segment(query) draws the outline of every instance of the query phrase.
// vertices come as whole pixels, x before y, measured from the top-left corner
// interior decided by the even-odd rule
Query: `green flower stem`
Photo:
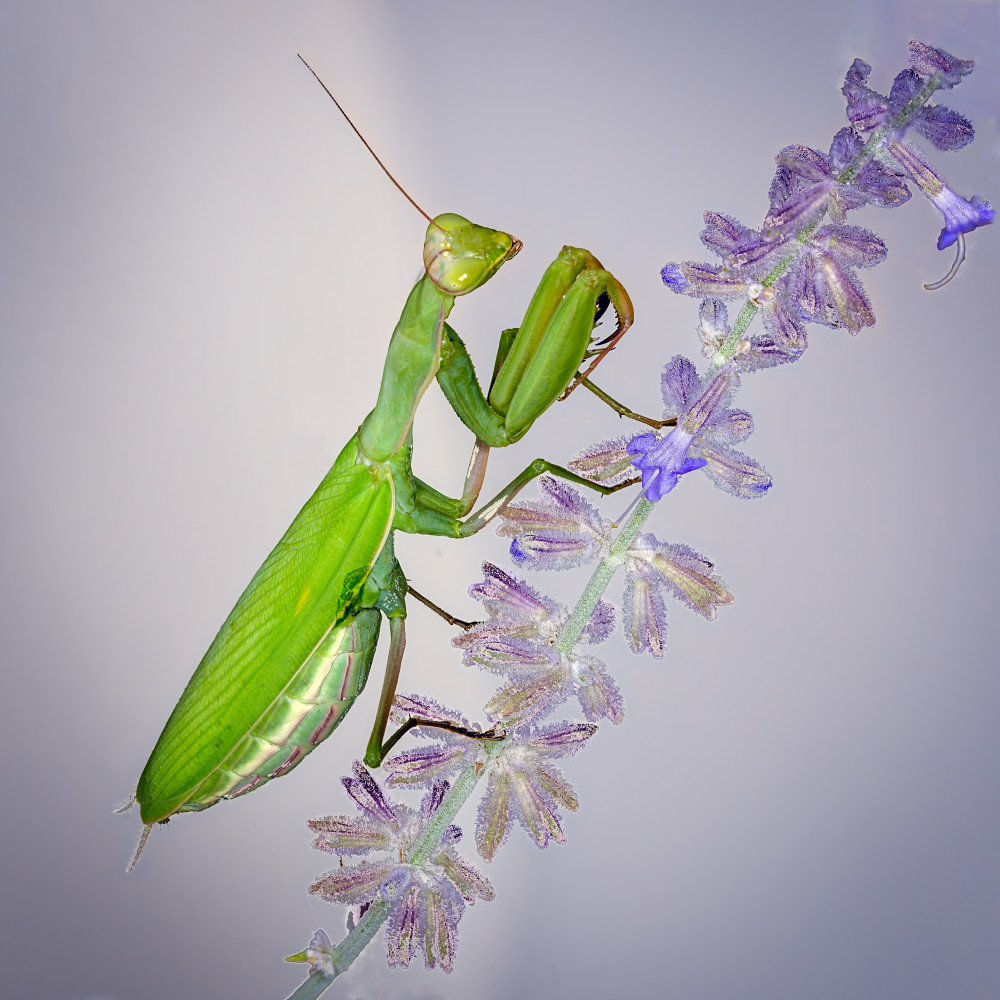
[[[504,742],[500,740],[484,740],[479,742],[485,749],[485,765],[481,762],[471,764],[458,778],[451,787],[429,823],[408,853],[407,860],[411,863],[418,865],[426,863],[439,844],[446,829],[453,821],[459,809],[464,803],[483,774],[487,771],[489,766],[504,748]]]
[[[333,950],[331,958],[334,970],[333,977],[313,972],[286,1000],[313,1000],[321,995],[334,982],[337,977],[349,968],[365,949],[389,915],[389,904],[380,895],[372,903],[361,919],[342,941]]]
[[[450,825],[493,759],[503,750],[504,741],[484,741],[486,762],[470,765],[453,784],[425,828],[405,856],[405,862],[419,866],[426,863],[440,842],[446,828]],[[286,1000],[315,1000],[334,982],[337,977],[349,968],[371,941],[389,915],[389,903],[380,895],[372,903],[359,922],[332,951],[333,977],[313,972]]]
[[[286,1000],[313,1000],[318,997],[335,981],[334,977],[329,977],[316,973],[312,973]]]
[[[563,654],[569,654],[581,635],[594,610],[618,568],[623,564],[627,550],[656,505],[642,497],[606,556],[595,570],[556,643],[557,650]]]

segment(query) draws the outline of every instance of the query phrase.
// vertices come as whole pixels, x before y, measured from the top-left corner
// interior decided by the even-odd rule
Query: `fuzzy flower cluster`
[[[308,891],[326,901],[366,907],[379,897],[389,906],[386,936],[389,966],[408,965],[414,954],[422,951],[427,968],[439,965],[450,972],[457,943],[457,925],[467,903],[494,898],[493,886],[477,868],[460,857],[454,847],[462,837],[460,828],[449,825],[427,861],[419,865],[406,862],[410,850],[441,802],[448,787],[447,781],[436,781],[425,794],[418,810],[387,799],[371,775],[360,763],[354,763],[354,778],[342,778],[343,785],[359,809],[359,816],[336,815],[310,820],[308,826],[317,835],[313,847],[340,857],[361,856],[363,864],[339,867],[319,876]],[[314,939],[305,955],[315,970],[332,976],[329,942],[324,933],[325,942]]]
[[[703,468],[715,486],[738,498],[749,499],[761,497],[773,483],[765,468],[732,447],[748,438],[753,429],[753,420],[748,411],[730,408],[729,403],[740,382],[734,366],[728,365],[715,373],[700,378],[693,362],[677,355],[665,367],[661,380],[661,392],[664,404],[664,418],[676,425],[663,436],[656,433],[618,437],[601,442],[585,450],[570,462],[570,468],[596,482],[614,484],[623,481],[633,466],[641,471],[643,491],[649,501],[658,501],[676,486],[681,475]]]
[[[624,584],[622,602],[625,635],[633,652],[662,657],[667,631],[666,594],[694,611],[712,620],[718,607],[731,604],[734,599],[710,561],[683,543],[660,542],[653,534],[642,534],[623,551]],[[502,514],[503,522],[497,533],[512,537],[511,552],[515,562],[533,569],[566,569],[609,553],[614,527],[574,489],[546,476],[539,481],[541,498],[509,505]],[[486,637],[514,627],[514,614],[501,604],[486,605],[492,618],[453,642],[466,649],[466,662],[491,667],[488,660],[476,657]],[[586,718],[595,721],[604,716],[616,724],[624,714],[619,695],[614,701],[617,712],[598,712],[585,699],[605,673],[602,665],[595,669],[592,659],[589,683],[582,683],[579,673],[574,679]],[[600,601],[580,637],[593,635],[593,621],[607,619],[609,604]],[[727,410],[726,424],[749,423],[749,415]],[[609,456],[613,448],[605,441],[588,454],[587,465],[595,454]],[[566,619],[565,612],[553,613],[550,620],[557,629]],[[758,466],[754,475],[767,488],[771,482]],[[738,464],[737,453],[725,454],[730,469]],[[517,583],[520,592],[535,596],[525,583]],[[753,462],[741,455],[738,462],[748,469]],[[503,573],[486,563],[487,575]],[[478,597],[484,585],[476,585],[469,592]],[[683,359],[673,359],[667,371],[679,363],[690,364]],[[708,460],[701,456],[699,467],[709,468]],[[625,444],[619,439],[618,451],[625,453]],[[706,443],[705,450],[718,457]],[[616,456],[613,465],[621,464]]]
[[[453,640],[465,663],[502,676],[506,681],[484,707],[484,714],[506,734],[502,746],[486,760],[482,742],[460,734],[468,725],[461,716],[429,700],[411,696],[396,697],[393,719],[417,718],[452,724],[453,730],[417,729],[423,744],[384,762],[391,786],[414,786],[444,780],[469,767],[487,767],[486,788],[477,815],[476,842],[481,857],[491,861],[517,823],[539,848],[565,841],[562,810],[575,811],[579,805],[574,789],[554,761],[576,754],[597,731],[596,721],[606,719],[617,725],[624,717],[624,704],[618,685],[605,664],[582,648],[606,641],[615,629],[614,607],[599,600],[576,637],[567,641],[568,609],[491,563],[483,564],[484,580],[470,588],[470,594],[484,605],[488,617]],[[547,720],[560,705],[575,700],[587,722]],[[591,507],[586,512],[580,535],[605,531],[602,520]],[[548,480],[545,484],[565,501],[560,487]],[[561,558],[574,563],[577,557],[564,554]]]
[[[904,137],[912,130],[939,150],[955,150],[973,141],[974,127],[959,112],[927,102],[936,90],[952,88],[971,72],[974,64],[914,40],[910,45],[910,66],[897,75],[887,97],[867,86],[871,67],[857,58],[848,71],[842,91],[847,100],[848,126],[836,132],[827,153],[796,144],[778,152],[769,208],[760,229],[752,229],[723,214],[706,212],[702,243],[722,260],[719,264],[688,262],[666,264],[660,275],[670,290],[702,299],[700,333],[706,357],[716,358],[731,335],[724,301],[744,297],[761,315],[765,332],[739,342],[731,361],[740,372],[796,361],[807,347],[806,326],[810,323],[856,332],[875,323],[874,314],[857,272],[882,262],[887,252],[884,243],[872,232],[845,222],[846,213],[866,205],[895,208],[912,197],[907,183],[913,183],[942,213],[945,222],[936,245],[943,250],[967,233],[994,220],[994,208],[977,196],[967,200],[951,190],[921,152]]]
[[[576,754],[598,730],[596,724],[561,722],[544,726],[528,723],[508,730],[503,749],[489,768],[486,791],[479,805],[476,829],[476,844],[481,857],[490,862],[508,838],[515,821],[541,849],[551,842],[564,843],[567,839],[562,827],[561,809],[577,811],[579,804],[573,787],[553,761]],[[385,762],[385,767],[391,773],[387,783],[394,786],[410,786],[422,784],[431,776],[455,771],[457,763],[453,748],[461,740],[464,765],[477,753],[467,737],[445,732],[434,734],[431,747],[411,749]],[[428,705],[431,714],[441,710],[439,706]]]
[[[890,208],[903,204],[912,196],[907,183],[914,183],[945,216],[937,244],[939,250],[959,242],[960,254],[952,274],[964,257],[964,234],[993,221],[994,208],[978,196],[966,200],[949,188],[921,151],[904,138],[911,130],[940,150],[956,150],[972,141],[974,129],[964,116],[946,107],[927,103],[936,91],[953,87],[974,68],[972,63],[913,40],[910,44],[910,66],[898,73],[887,97],[867,86],[871,67],[857,58],[848,71],[842,91],[847,100],[848,126],[835,133],[827,153],[797,144],[780,150],[769,194],[769,207],[760,229],[752,229],[726,215],[706,211],[702,242],[722,263],[667,263],[660,275],[670,290],[700,299],[698,333],[712,369],[699,383],[692,364],[676,357],[662,379],[665,413],[676,425],[665,435],[651,433],[609,441],[577,458],[572,467],[598,482],[618,482],[633,466],[640,471],[646,500],[659,501],[685,474],[704,468],[719,487],[739,497],[760,496],[771,484],[764,470],[728,445],[741,441],[753,429],[748,413],[724,408],[738,383],[738,375],[796,361],[807,348],[806,327],[810,322],[855,333],[875,322],[874,312],[857,273],[884,261],[887,251],[881,239],[869,230],[845,223],[847,212],[869,205]],[[745,300],[735,327],[730,327],[726,300]],[[764,332],[745,338],[746,327],[759,311]]]

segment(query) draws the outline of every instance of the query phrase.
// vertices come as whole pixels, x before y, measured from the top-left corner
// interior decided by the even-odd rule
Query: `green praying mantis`
[[[407,581],[394,555],[393,534],[396,530],[461,538],[479,531],[528,482],[545,471],[606,494],[616,488],[599,486],[540,458],[474,514],[490,449],[520,441],[540,415],[581,380],[580,367],[590,357],[588,375],[631,326],[632,306],[624,287],[589,251],[565,246],[545,272],[519,327],[501,333],[491,385],[483,392],[464,344],[447,322],[456,298],[483,286],[522,246],[511,236],[447,212],[429,220],[423,249],[424,273],[410,292],[390,341],[377,402],[244,591],[196,669],[164,727],[139,780],[135,794],[145,826],[136,859],[153,824],[242,795],[289,771],[334,730],[366,685],[384,615],[389,621],[390,640],[385,679],[364,761],[376,767],[403,733],[419,722],[411,719],[386,740],[385,736],[405,642]],[[423,394],[435,378],[454,411],[477,438],[460,499],[448,497],[414,476],[411,465],[413,419]],[[594,327],[609,302],[619,319],[613,337],[594,342]]]

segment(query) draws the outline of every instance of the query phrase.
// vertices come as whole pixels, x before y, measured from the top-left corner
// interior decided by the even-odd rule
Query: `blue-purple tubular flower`
[[[692,402],[678,425],[663,437],[651,432],[632,438],[627,447],[633,465],[641,471],[643,490],[647,499],[654,502],[659,500],[676,486],[680,476],[708,465],[705,458],[689,456],[690,445],[727,394],[733,378],[732,372],[722,371],[706,387],[702,395]],[[672,404],[677,407],[678,417],[693,394],[698,381],[696,371],[691,363],[678,356],[665,368],[661,382],[665,403],[670,410]]]
[[[696,434],[681,430],[678,426],[661,439],[653,432],[635,437],[628,443],[628,452],[633,456],[632,463],[642,474],[642,485],[646,498],[652,502],[658,501],[676,486],[680,476],[704,467],[707,463],[706,459],[688,457],[688,450]]]
[[[979,227],[994,222],[995,212],[990,203],[976,196],[967,201],[949,188],[916,148],[905,142],[892,141],[887,148],[894,158],[906,171],[929,199],[944,215],[944,225],[937,242],[937,249],[942,250],[955,243],[959,234],[968,233]]]
[[[661,385],[665,407],[664,417],[678,417],[678,425],[664,437],[651,433],[633,437],[626,446],[633,463],[642,473],[643,489],[647,499],[654,503],[675,487],[681,475],[704,467],[717,486],[736,496],[750,498],[760,495],[770,487],[771,481],[765,470],[746,456],[728,446],[749,436],[752,426],[751,416],[743,411],[731,410],[726,405],[736,380],[734,366],[728,366],[714,375],[703,385],[693,364],[686,358],[677,355],[664,369]]]
[[[737,361],[703,382],[692,362],[678,355],[664,368],[661,383],[665,419],[676,419],[677,427],[663,437],[653,433],[598,442],[572,459],[568,467],[597,482],[620,481],[622,462],[630,461],[643,472],[644,491],[649,500],[659,499],[675,486],[680,476],[701,467],[718,487],[739,498],[755,498],[768,490],[772,480],[763,467],[730,446],[746,439],[754,429],[750,413],[726,406],[736,380]],[[754,339],[742,356],[750,367],[761,367],[794,359],[803,346],[794,341],[794,331],[774,333],[770,332]],[[707,350],[712,348],[726,326],[725,306],[714,299],[703,303],[700,331]]]

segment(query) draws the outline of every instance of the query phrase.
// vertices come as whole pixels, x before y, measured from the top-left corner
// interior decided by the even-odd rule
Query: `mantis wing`
[[[389,534],[394,510],[394,489],[385,469],[360,462],[356,437],[342,451],[334,465],[247,586],[200,663],[167,722],[139,780],[136,794],[144,824],[156,823],[182,808],[258,723],[306,661],[312,657],[333,627],[355,612],[355,605],[364,583]],[[191,802],[187,808],[202,808],[212,802]]]

